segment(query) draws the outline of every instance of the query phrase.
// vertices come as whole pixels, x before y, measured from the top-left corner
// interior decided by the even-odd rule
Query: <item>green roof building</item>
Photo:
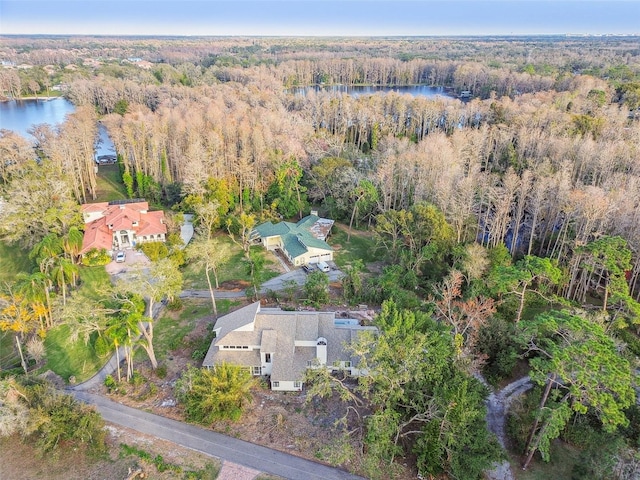
[[[269,250],[281,250],[284,255],[294,266],[299,266],[321,262],[333,261],[333,249],[325,242],[335,221],[319,217],[313,210],[310,216],[305,217],[296,223],[288,222],[280,222],[275,224],[269,221],[255,227],[252,234],[253,240],[260,243]]]

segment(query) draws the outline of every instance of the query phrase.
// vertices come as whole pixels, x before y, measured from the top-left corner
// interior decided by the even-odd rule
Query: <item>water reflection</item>
[[[287,91],[296,95],[304,96],[311,91],[318,92],[322,91],[326,92],[343,93],[356,97],[364,95],[370,95],[380,93],[396,92],[402,94],[409,94],[413,96],[435,97],[440,96],[450,98],[454,97],[443,87],[438,87],[422,85],[404,86],[357,86],[339,85],[323,86],[315,85],[317,86],[300,87],[292,88]]]
[[[0,128],[14,131],[31,141],[32,137],[27,131],[35,125],[45,123],[54,126],[63,122],[67,114],[73,113],[75,110],[74,104],[63,98],[59,97],[58,98],[31,100],[13,100],[0,102]]]

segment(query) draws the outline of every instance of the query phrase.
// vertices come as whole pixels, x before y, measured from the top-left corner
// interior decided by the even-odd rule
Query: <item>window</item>
[[[276,382],[271,382],[272,388],[279,388],[279,382],[275,381]]]
[[[294,388],[298,388],[297,389],[301,388],[301,382],[299,381],[295,381],[294,384]]]
[[[258,376],[262,374],[261,368],[260,366],[255,366],[254,365],[252,374]]]
[[[351,367],[351,363],[350,361],[347,361],[343,362],[344,369],[345,368],[349,368]]]
[[[313,363],[313,361],[309,360],[307,362],[307,367],[312,367]]]
[[[266,353],[265,356],[265,363],[271,363],[271,355],[270,353]]]

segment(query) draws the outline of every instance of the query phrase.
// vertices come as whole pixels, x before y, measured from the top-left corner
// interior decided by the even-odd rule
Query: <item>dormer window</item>
[[[133,221],[132,224],[133,227],[137,227],[138,225],[138,221]]]

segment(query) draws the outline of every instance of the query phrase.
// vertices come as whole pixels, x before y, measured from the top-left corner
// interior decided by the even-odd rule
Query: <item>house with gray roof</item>
[[[333,261],[333,248],[326,243],[326,239],[330,233],[334,221],[329,219],[319,217],[313,210],[310,214],[296,223],[284,222],[274,223],[270,221],[261,224],[255,227],[252,233],[252,241],[261,243],[268,250],[280,249],[294,266],[301,266],[307,264],[313,264],[323,261]]]
[[[326,368],[330,370],[342,370],[352,375],[358,375],[357,358],[352,357],[345,347],[365,331],[377,331],[376,327],[362,327],[356,319],[335,319],[335,312],[293,311],[284,311],[278,308],[261,308],[260,303],[256,302],[219,318],[214,327],[216,335],[212,342],[203,362],[203,367],[212,368],[217,364],[228,363],[244,366],[255,376],[270,376],[271,390],[290,391],[302,391],[305,369],[310,368]]]

